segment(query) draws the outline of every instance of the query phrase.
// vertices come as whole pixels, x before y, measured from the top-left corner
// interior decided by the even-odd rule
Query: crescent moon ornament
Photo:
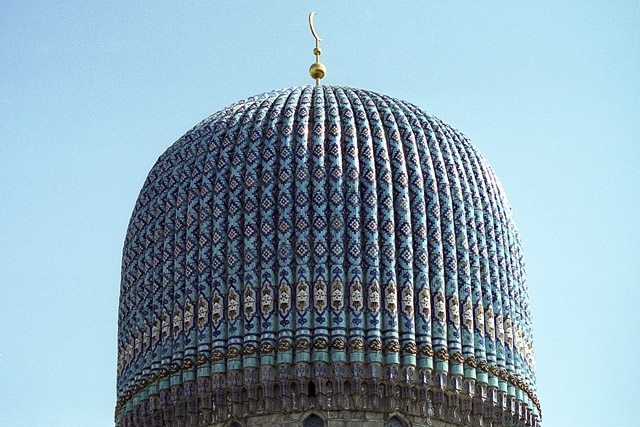
[[[312,34],[316,41],[316,46],[313,51],[316,58],[316,63],[312,64],[309,70],[311,77],[316,80],[316,85],[320,86],[320,81],[326,74],[326,69],[325,65],[319,62],[319,55],[321,55],[322,51],[319,46],[319,42],[323,40],[317,36],[313,23],[313,18],[316,13],[312,11],[309,15],[309,24]]]
[[[316,12],[311,12],[309,15],[309,23],[312,34],[318,43],[324,39],[319,38],[314,28],[313,22],[313,18],[315,14],[316,16]]]

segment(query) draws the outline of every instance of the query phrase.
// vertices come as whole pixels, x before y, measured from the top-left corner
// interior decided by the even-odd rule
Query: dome
[[[410,424],[415,417],[429,417],[448,425],[537,425],[540,412],[536,395],[532,329],[523,256],[519,236],[502,186],[485,159],[460,132],[412,104],[364,90],[331,86],[305,86],[266,93],[231,105],[198,124],[162,154],[147,177],[133,211],[124,245],[119,313],[116,423],[120,426],[157,425],[223,425],[280,413],[295,420],[312,410],[318,420],[345,412],[396,414]]]

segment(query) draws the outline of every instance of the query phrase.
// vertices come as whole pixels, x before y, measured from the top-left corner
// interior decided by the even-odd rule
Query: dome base
[[[455,427],[461,425],[439,420],[432,417],[419,417],[407,415],[396,411],[391,413],[364,411],[348,411],[344,410],[336,411],[327,411],[311,410],[305,412],[286,414],[266,415],[250,417],[245,420],[231,421],[212,424],[211,427],[233,426],[234,421],[243,427],[298,427],[310,425],[315,427],[315,425],[307,421],[312,415],[316,415],[322,422],[322,427],[361,427],[363,423],[368,427],[386,427],[390,426],[397,427]],[[393,417],[398,421],[392,422]]]
[[[279,380],[233,387],[227,382],[247,376],[238,371],[225,379],[216,374],[211,377],[200,377],[197,381],[188,381],[139,400],[124,410],[117,422],[118,427],[165,426],[190,427],[200,426],[233,427],[296,425],[302,426],[307,417],[314,414],[323,421],[321,427],[355,427],[364,422],[372,426],[435,426],[439,427],[460,426],[496,427],[501,426],[535,427],[539,425],[539,418],[526,403],[493,386],[446,372],[422,368],[413,373],[402,372],[404,379],[364,378],[359,381],[349,378],[320,381],[316,378]],[[225,388],[218,391],[211,389],[212,384],[227,384]],[[402,420],[402,424],[388,424],[392,417]]]

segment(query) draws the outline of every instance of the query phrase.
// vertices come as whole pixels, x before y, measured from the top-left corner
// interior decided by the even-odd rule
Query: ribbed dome
[[[535,393],[533,341],[523,257],[518,234],[502,186],[481,154],[458,131],[412,104],[363,90],[328,86],[308,86],[267,93],[235,104],[211,116],[183,136],[160,157],[147,178],[134,209],[124,246],[119,318],[116,422],[120,425],[142,425],[144,419],[185,420],[186,424],[217,422],[267,411],[285,413],[310,409],[388,405],[387,409],[419,414],[420,402],[430,401],[436,418],[441,406],[460,411],[459,417],[484,416],[488,408],[528,426],[536,423],[539,408]]]

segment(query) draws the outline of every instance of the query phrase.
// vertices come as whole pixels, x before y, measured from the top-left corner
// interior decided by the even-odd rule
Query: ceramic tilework
[[[392,378],[398,366],[434,369],[488,383],[540,410],[535,393],[535,368],[531,322],[521,244],[502,186],[481,154],[455,129],[411,104],[363,90],[328,86],[307,86],[263,94],[232,105],[195,126],[161,156],[149,174],[135,206],[124,245],[118,333],[118,393],[117,420],[153,396],[177,400],[176,393],[190,393],[188,385],[207,377],[215,390],[232,389],[234,381],[257,381],[270,382],[269,371],[262,368],[324,363],[389,368]],[[317,379],[324,375],[320,367],[304,374]],[[235,372],[244,372],[245,379],[235,378]]]

